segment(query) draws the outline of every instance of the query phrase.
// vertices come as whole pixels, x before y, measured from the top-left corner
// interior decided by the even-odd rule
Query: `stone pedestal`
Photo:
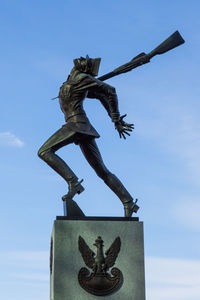
[[[95,300],[99,299],[118,300],[145,300],[144,258],[143,229],[143,223],[138,221],[138,218],[99,217],[58,217],[54,223],[51,241],[51,264],[50,287],[50,300]],[[84,267],[88,268],[85,263],[79,250],[78,244],[79,236],[82,237],[93,252],[97,254],[97,249],[93,244],[99,235],[104,242],[104,255],[116,238],[120,236],[121,244],[121,248],[116,259],[114,267],[118,268],[123,273],[123,281],[118,290],[111,294],[104,296],[98,296],[90,294],[81,287],[78,280],[78,274],[80,269]]]

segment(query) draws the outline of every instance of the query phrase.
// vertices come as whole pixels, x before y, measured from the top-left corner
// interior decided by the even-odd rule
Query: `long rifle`
[[[150,53],[146,54],[143,52],[135,57],[129,62],[115,69],[111,72],[99,77],[98,79],[102,81],[103,81],[118,75],[124,73],[128,72],[135,68],[151,61],[149,60],[156,55],[159,55],[169,51],[185,42],[184,40],[178,31],[176,31],[169,37],[157,47],[153,50]]]
[[[151,58],[157,55],[159,55],[169,51],[185,42],[184,40],[178,31],[176,31],[169,37],[157,47],[153,50],[150,53],[146,54],[143,52],[138,55],[135,57],[129,62],[125,64],[102,76],[98,77],[99,80],[103,81],[118,75],[124,73],[128,72],[137,67],[149,62]],[[58,98],[58,96],[54,98],[51,99],[53,100]]]

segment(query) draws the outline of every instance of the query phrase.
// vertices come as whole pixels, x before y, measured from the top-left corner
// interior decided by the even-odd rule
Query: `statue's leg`
[[[73,132],[64,132],[63,128],[59,130],[49,138],[39,150],[38,152],[38,156],[43,160],[53,169],[67,182],[69,186],[69,190],[68,194],[64,196],[63,201],[67,197],[72,199],[75,194],[77,193],[81,193],[84,189],[78,180],[78,178],[68,165],[57,155],[56,156],[55,152],[62,147],[74,142],[76,139],[77,134]]]
[[[103,179],[106,184],[119,198],[122,202],[124,206],[125,212],[125,216],[129,218],[132,214],[132,213],[137,211],[139,207],[135,204],[133,203],[133,199],[129,192],[127,190],[119,179],[107,169],[103,161],[100,153],[94,138],[90,138],[79,143],[79,145],[85,157],[89,163],[95,171],[100,178]]]

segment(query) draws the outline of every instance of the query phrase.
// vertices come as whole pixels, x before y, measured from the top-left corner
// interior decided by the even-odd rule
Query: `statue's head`
[[[74,58],[74,63],[75,69],[79,70],[81,72],[89,74],[93,76],[97,76],[98,74],[99,67],[101,59],[102,58],[91,58],[87,55],[86,54],[86,58],[82,57],[75,59]]]

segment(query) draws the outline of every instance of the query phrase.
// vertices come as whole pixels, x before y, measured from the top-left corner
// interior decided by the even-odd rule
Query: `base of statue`
[[[143,233],[143,223],[136,218],[108,217],[69,217],[57,217],[54,223],[51,240],[50,267],[50,300],[90,300],[94,299],[125,300],[145,300],[144,254]]]

